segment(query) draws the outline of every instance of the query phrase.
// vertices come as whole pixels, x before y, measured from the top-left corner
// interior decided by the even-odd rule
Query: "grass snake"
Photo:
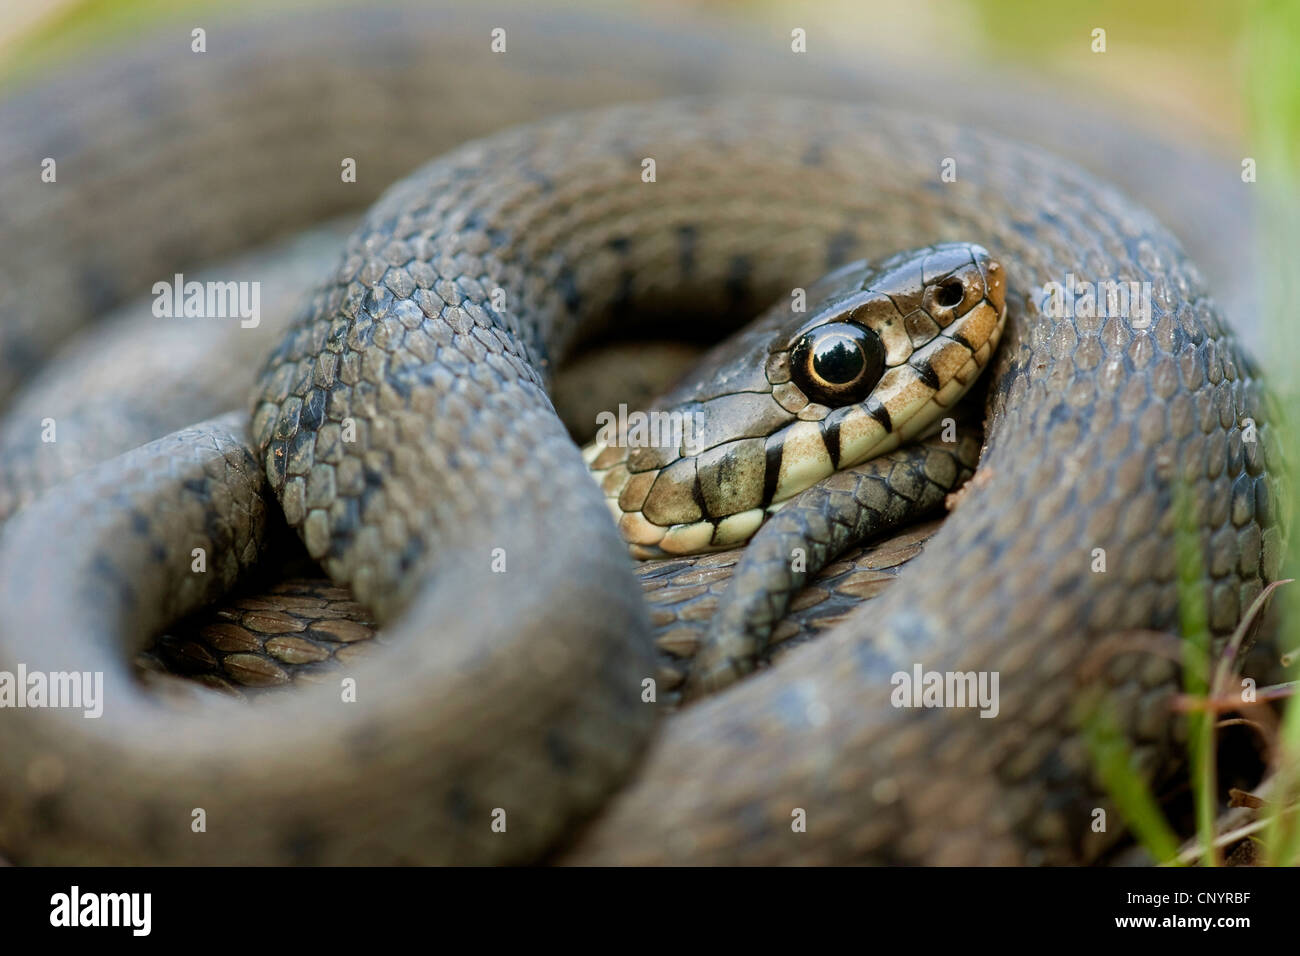
[[[1143,208],[1078,166],[993,131],[880,105],[774,95],[836,92],[842,78],[748,65],[737,53],[684,43],[686,68],[663,57],[672,35],[508,11],[515,53],[490,54],[491,12],[335,11],[300,31],[231,24],[203,57],[146,43],[0,105],[5,289],[0,295],[0,393],[8,397],[74,328],[178,269],[341,211],[390,184],[267,363],[250,409],[188,427],[82,472],[16,513],[0,541],[0,670],[103,671],[107,704],[100,720],[57,709],[0,712],[0,845],[19,862],[505,862],[551,857],[572,862],[1066,862],[1093,858],[1114,836],[1090,831],[1097,795],[1077,726],[1078,668],[1099,639],[1125,629],[1176,626],[1173,488],[1187,488],[1204,557],[1200,581],[1212,630],[1223,635],[1276,571],[1283,537],[1270,414],[1257,376],[1178,241]],[[979,243],[1005,273],[1006,332],[989,372],[985,445],[977,473],[934,541],[875,606],[761,672],[658,723],[643,683],[652,672],[648,616],[606,501],[546,397],[553,370],[580,340],[633,314],[694,318],[754,312],[846,263],[940,243]],[[268,483],[309,551],[386,625],[390,645],[357,668],[350,701],[332,683],[246,705],[204,698],[165,704],[136,685],[130,654],[174,619],[220,597],[260,558],[268,533]],[[1153,774],[1175,761],[1174,667],[1145,655],[1115,658],[1102,679]],[[891,675],[918,665],[938,671],[997,671],[1000,714],[891,707]],[[1152,283],[1151,323],[1049,314],[1040,290],[1071,273]],[[889,522],[891,505],[872,510],[868,481],[899,489],[924,477],[924,450],[871,477],[843,473],[805,493],[859,508],[855,523]],[[723,648],[701,681],[728,684],[751,666]],[[43,155],[62,156],[57,188],[30,185]],[[361,188],[339,183],[340,158],[357,157]],[[833,553],[838,530],[793,530]],[[945,157],[959,159],[956,182],[939,179]],[[870,293],[838,276],[835,294]],[[414,111],[435,90],[437,113]],[[686,495],[702,514],[698,479]],[[412,166],[469,139],[402,179]]]

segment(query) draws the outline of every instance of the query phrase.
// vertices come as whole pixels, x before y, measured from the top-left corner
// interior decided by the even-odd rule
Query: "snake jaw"
[[[648,444],[635,442],[626,427],[589,445],[583,455],[605,494],[606,503],[634,557],[649,558],[715,551],[743,545],[770,514],[796,495],[836,472],[889,452],[928,431],[965,394],[985,367],[998,343],[1006,315],[1003,267],[978,245],[951,242],[899,254],[874,265],[859,263],[840,269],[815,286],[810,317],[779,304],[738,335],[712,351],[678,389],[655,404],[649,415],[689,415],[704,421],[693,443],[680,435]]]

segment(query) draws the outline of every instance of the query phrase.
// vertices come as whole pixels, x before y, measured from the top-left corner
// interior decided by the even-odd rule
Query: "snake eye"
[[[810,400],[834,407],[853,403],[862,400],[879,381],[885,371],[885,350],[880,338],[861,326],[849,323],[831,323],[810,331],[799,340],[792,352],[792,374],[796,383]]]

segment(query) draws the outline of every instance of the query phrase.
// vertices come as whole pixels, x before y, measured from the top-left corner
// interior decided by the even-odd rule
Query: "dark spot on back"
[[[565,265],[556,278],[556,290],[561,297],[567,310],[575,315],[579,310],[582,302],[582,298],[578,288],[575,275],[571,267]]]
[[[331,529],[332,553],[338,553],[345,549],[351,542],[361,524],[361,500],[354,497],[339,497],[336,502],[342,502],[342,509],[336,512],[332,505],[331,510],[332,525]]]
[[[567,774],[571,772],[574,766],[574,755],[568,742],[557,729],[552,729],[546,733],[545,744],[548,757],[552,766],[559,772]]]
[[[544,194],[552,191],[554,186],[550,178],[538,171],[527,167],[519,171],[521,175],[530,182],[536,183]]]
[[[836,234],[829,239],[826,250],[826,269],[833,269],[849,261],[860,240],[856,232],[846,229]]]
[[[446,810],[455,821],[462,824],[466,824],[470,822],[473,809],[473,802],[465,790],[459,787],[455,787],[446,793],[445,804]]]
[[[80,288],[90,310],[94,312],[106,311],[116,305],[121,298],[117,283],[113,277],[113,271],[97,264],[86,264],[80,271]]]
[[[315,431],[324,422],[327,394],[325,390],[318,388],[312,388],[303,404],[300,420],[300,426]]]
[[[1277,519],[1274,513],[1274,503],[1267,482],[1261,477],[1255,479],[1255,512],[1257,524],[1262,528],[1271,528]]]
[[[733,306],[737,306],[745,302],[748,297],[749,288],[753,270],[753,263],[749,256],[743,255],[736,255],[731,261],[725,286],[727,294]]]
[[[58,793],[42,794],[34,801],[32,818],[33,822],[33,828],[39,833],[55,833],[61,828],[62,819],[61,798]]]
[[[118,608],[135,607],[136,595],[135,585],[123,576],[119,568],[101,552],[91,561],[91,571],[93,572],[94,590],[101,595],[101,600],[109,600],[115,598],[118,602]]]
[[[292,447],[286,452],[286,460],[301,456],[305,447],[314,444],[316,435],[313,432],[305,430],[299,430],[287,444]]]
[[[141,807],[139,834],[141,843],[150,850],[156,853],[162,853],[170,842],[165,838],[168,830],[169,815],[156,803],[148,803]],[[192,817],[187,816],[178,824],[186,827],[186,832],[190,832],[189,827]]]
[[[611,311],[616,315],[631,310],[633,301],[633,284],[635,277],[635,272],[630,269],[623,269],[620,274],[617,288],[611,303]]]
[[[409,571],[421,560],[426,550],[423,536],[413,531],[406,541],[399,559],[399,566],[402,571]]]
[[[318,865],[324,857],[326,843],[323,834],[315,828],[307,824],[296,824],[288,833],[283,843],[285,853],[290,862],[296,865]]]
[[[692,225],[683,225],[677,229],[679,268],[681,273],[685,278],[693,275],[695,268],[695,249],[697,237],[697,228]]]
[[[410,375],[403,374],[404,369],[397,374],[387,375],[386,384],[405,402],[409,402],[412,388]],[[306,409],[305,403],[300,416],[300,424],[306,425],[305,419]]]

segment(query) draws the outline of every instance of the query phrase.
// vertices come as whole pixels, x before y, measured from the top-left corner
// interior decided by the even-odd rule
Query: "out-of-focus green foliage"
[[[106,0],[79,0],[67,4],[39,22],[5,50],[0,71],[0,84],[32,67],[66,58],[74,58],[90,52],[101,42],[150,28],[153,24],[175,18],[190,10],[197,16],[238,6],[256,6],[251,0]]]
[[[1281,429],[1291,466],[1300,465],[1300,437],[1293,426],[1300,418],[1300,315],[1296,314],[1300,280],[1297,276],[1296,252],[1300,247],[1300,71],[1300,4],[1293,0],[1256,0],[1247,33],[1249,113],[1257,171],[1258,246],[1264,290],[1265,320],[1269,344],[1265,363],[1290,424]],[[1281,732],[1279,784],[1271,800],[1272,815],[1263,841],[1271,862],[1294,864],[1300,851],[1300,811],[1293,810],[1300,801],[1300,698],[1288,705]],[[1293,649],[1300,645],[1300,595],[1294,587],[1285,591],[1285,645]],[[1289,562],[1292,575],[1300,568],[1300,537],[1293,530]]]
[[[1086,4],[1061,0],[971,0],[972,7],[979,13],[989,38],[1009,55],[1028,62],[1050,61],[1063,46],[1073,46],[1097,27],[1107,30],[1108,42],[1221,57],[1239,33],[1249,13],[1249,4],[1211,0],[1092,0]]]

